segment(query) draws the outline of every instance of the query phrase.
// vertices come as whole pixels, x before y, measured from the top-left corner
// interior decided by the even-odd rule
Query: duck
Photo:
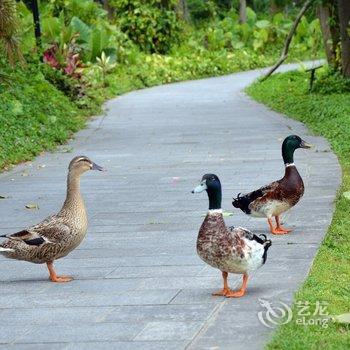
[[[266,235],[256,235],[247,229],[240,227],[227,227],[224,220],[221,206],[222,196],[222,190],[220,181],[217,175],[213,174],[205,174],[202,179],[199,185],[192,190],[192,193],[200,193],[206,190],[209,201],[209,209],[199,230],[197,241],[197,253],[202,260],[209,265],[221,271],[223,280],[223,288],[212,295],[217,296],[223,296],[229,298],[238,298],[244,296],[246,292],[249,275],[256,270],[265,264],[267,257],[267,251],[271,245],[271,241],[267,239]],[[240,289],[236,291],[230,289],[228,283],[228,273],[239,274],[243,275],[243,281]]]
[[[28,228],[15,233],[2,235],[0,237],[7,239],[0,246],[0,253],[6,257],[12,259],[21,260],[38,264],[46,264],[49,272],[49,279],[53,282],[70,282],[73,278],[69,276],[58,276],[55,271],[53,264],[55,260],[59,259],[66,256],[78,246],[83,240],[86,234],[88,226],[87,214],[84,202],[80,192],[80,176],[89,170],[105,171],[102,167],[93,162],[87,156],[77,156],[72,159],[68,167],[67,186],[66,198],[60,211],[56,214],[48,217],[41,222]]]
[[[280,215],[295,206],[299,201],[303,195],[305,189],[303,181],[294,163],[294,154],[295,150],[300,148],[309,149],[312,145],[303,140],[297,135],[290,135],[284,139],[282,146],[282,157],[284,162],[285,170],[284,176],[280,179],[242,196],[240,192],[233,200],[232,204],[235,208],[239,208],[246,214],[255,217],[266,217],[268,222],[269,228],[271,233],[277,235],[282,235],[291,232],[292,230],[281,226]],[[275,227],[272,221],[273,216],[277,225]]]

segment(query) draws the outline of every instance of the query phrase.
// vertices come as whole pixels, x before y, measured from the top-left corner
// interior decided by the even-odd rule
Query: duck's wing
[[[230,234],[232,238],[233,246],[233,253],[242,259],[246,259],[251,252],[252,248],[254,249],[259,246],[263,247],[267,247],[266,250],[271,244],[271,243],[264,234],[257,235],[245,228],[239,227],[232,227],[234,226],[228,228]]]
[[[0,237],[7,238],[13,241],[21,241],[29,245],[38,246],[42,245],[44,243],[49,243],[50,241],[44,236],[43,236],[36,232],[33,232],[29,230],[24,230],[11,234],[3,235]]]
[[[271,197],[279,187],[281,180],[280,180],[273,182],[256,190],[244,195],[238,194],[236,198],[233,199],[232,205],[237,208],[241,209],[244,213],[249,214],[251,214],[251,204],[255,202],[264,201]]]
[[[45,243],[55,243],[59,242],[61,237],[70,233],[71,230],[59,217],[53,216],[46,219],[42,222],[36,225],[24,230],[11,234],[4,235],[0,236],[0,237],[9,238],[7,239],[21,241],[29,245],[39,246]]]

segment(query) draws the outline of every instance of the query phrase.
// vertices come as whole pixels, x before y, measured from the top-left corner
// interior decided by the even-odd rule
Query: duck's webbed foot
[[[231,292],[225,295],[228,298],[238,298],[244,296],[246,291],[248,278],[248,275],[244,274],[243,277],[243,282],[241,288],[237,291],[229,291]]]
[[[288,229],[281,226],[279,216],[275,216],[276,224],[276,229],[277,229],[282,232],[287,233],[291,232],[292,230],[293,229]]]
[[[69,276],[57,276],[57,275],[54,269],[53,264],[52,262],[48,263],[47,262],[47,266],[49,271],[49,277],[52,282],[60,283],[69,282],[73,280],[73,278]]]
[[[53,277],[50,276],[50,280],[53,282],[60,283],[69,282],[73,280],[73,277],[67,276],[59,276],[55,275],[57,276]]]
[[[222,290],[212,293],[213,296],[226,296],[231,293],[232,293],[232,291],[228,286],[227,277],[228,279],[228,273],[224,271],[222,271],[222,275],[224,282],[224,286]]]
[[[223,288],[222,290],[212,293],[213,296],[226,296],[233,292],[231,289],[227,288],[228,289]]]
[[[271,219],[269,217],[268,219],[268,223],[270,228],[270,232],[273,234],[278,235],[283,235],[288,233],[292,231],[291,229],[287,229],[281,226],[279,221],[279,217],[277,216],[275,217],[276,223],[276,227],[274,227]]]

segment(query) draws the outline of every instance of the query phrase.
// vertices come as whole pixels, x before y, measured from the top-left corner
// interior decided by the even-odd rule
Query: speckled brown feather
[[[245,240],[252,240],[254,235],[249,231],[242,228],[230,228],[226,227],[223,217],[221,213],[208,213],[200,228],[197,240],[197,252],[201,259],[211,266],[227,272],[236,273],[246,273],[249,264],[247,262],[251,257],[251,248],[246,244]]]

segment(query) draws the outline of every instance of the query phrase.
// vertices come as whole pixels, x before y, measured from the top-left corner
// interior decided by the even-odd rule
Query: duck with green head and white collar
[[[191,192],[194,193],[207,192],[209,200],[209,210],[200,228],[197,240],[197,252],[200,258],[209,265],[222,271],[223,281],[223,289],[213,294],[217,296],[234,297],[240,297],[245,294],[247,286],[248,276],[255,270],[264,265],[266,261],[268,248],[271,246],[271,241],[266,239],[265,235],[256,235],[244,228],[238,227],[227,227],[224,220],[221,207],[222,195],[221,183],[218,177],[214,174],[207,174],[202,177],[201,183]],[[243,282],[241,288],[237,291],[232,291],[228,285],[228,273],[243,274]]]
[[[240,209],[247,214],[256,217],[266,217],[268,222],[271,233],[278,235],[289,233],[291,230],[281,226],[280,221],[280,215],[296,205],[304,194],[304,183],[294,163],[294,153],[297,148],[311,148],[312,146],[296,135],[290,135],[283,140],[282,149],[282,155],[285,166],[285,173],[283,178],[259,189],[244,195],[239,194],[232,202],[233,206]],[[275,217],[276,227],[272,224],[272,217]]]

